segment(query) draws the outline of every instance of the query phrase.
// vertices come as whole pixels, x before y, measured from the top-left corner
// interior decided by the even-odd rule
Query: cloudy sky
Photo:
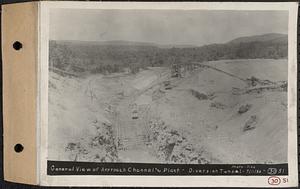
[[[282,11],[215,11],[199,10],[195,11],[175,10],[100,10],[52,9],[50,13],[50,39],[59,40],[101,41],[120,40],[131,41],[148,42],[161,44],[184,45],[203,45],[213,43],[223,43],[238,37],[263,34],[268,33],[288,33],[288,12]]]

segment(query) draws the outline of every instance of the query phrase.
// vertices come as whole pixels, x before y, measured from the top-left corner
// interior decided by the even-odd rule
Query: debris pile
[[[107,123],[101,123],[96,120],[91,124],[96,128],[96,132],[95,136],[88,138],[83,138],[78,142],[71,142],[65,147],[65,151],[69,154],[69,159],[73,161],[81,161],[104,162],[116,162],[118,161],[118,157],[117,150],[115,143],[112,129],[111,124]]]
[[[257,78],[253,76],[251,78],[247,78],[246,81],[249,87],[251,86],[252,87],[257,86],[272,85],[276,84],[276,83],[269,80],[262,80]]]
[[[258,119],[256,115],[252,115],[246,122],[243,129],[244,132],[250,130],[252,130],[256,128],[256,126]]]
[[[209,163],[208,159],[203,157],[204,150],[200,150],[195,148],[182,133],[181,135],[177,130],[171,129],[160,119],[153,119],[149,121],[150,128],[149,126],[150,130],[148,138],[149,143],[156,153],[158,158],[169,163],[195,164],[205,164]]]
[[[198,91],[193,89],[189,89],[189,90],[193,96],[200,100],[211,100],[215,97],[213,93],[209,94],[201,93]]]
[[[239,114],[242,114],[248,111],[252,106],[251,104],[247,104],[240,106],[240,107],[238,111]]]
[[[210,105],[211,108],[221,109],[225,109],[226,107],[227,106],[222,103],[218,102],[212,102]]]

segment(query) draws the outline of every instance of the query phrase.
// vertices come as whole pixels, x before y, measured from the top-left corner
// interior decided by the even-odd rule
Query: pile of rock
[[[166,125],[162,120],[158,119],[154,119],[149,121],[150,129],[148,140],[149,140],[148,144],[152,146],[156,153],[158,158],[162,161],[168,163],[173,163],[194,164],[202,164],[209,163],[209,161],[203,157],[203,150],[196,149],[187,139],[187,137],[175,130]]]
[[[247,78],[246,81],[249,87],[260,86],[269,85],[273,85],[276,83],[269,80],[264,80],[257,78],[253,76],[251,78]]]
[[[242,114],[248,111],[252,106],[251,104],[247,104],[240,106],[238,112],[240,114]]]
[[[225,109],[226,107],[226,105],[220,102],[212,102],[210,105],[211,108],[221,109]]]
[[[250,116],[245,123],[243,130],[244,132],[247,131],[255,129],[258,121],[258,117],[255,115]]]
[[[198,91],[193,89],[189,89],[189,90],[194,97],[195,97],[199,100],[211,100],[215,98],[215,95],[212,93],[208,94],[202,93]]]
[[[79,161],[102,162],[116,162],[118,161],[118,157],[116,145],[115,145],[113,133],[111,125],[107,123],[101,123],[93,122],[94,125],[96,129],[96,131],[95,135],[90,137],[84,138],[77,142],[71,142],[66,146],[65,150],[69,155],[69,159],[73,161]]]

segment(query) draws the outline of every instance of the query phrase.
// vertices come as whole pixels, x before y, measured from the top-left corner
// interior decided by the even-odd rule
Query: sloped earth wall
[[[210,163],[208,158],[204,158],[204,149],[196,149],[189,141],[187,137],[175,130],[167,126],[164,121],[158,118],[152,119],[149,123],[150,133],[148,137],[149,143],[148,145],[152,147],[160,161],[168,163],[193,164],[205,164]]]

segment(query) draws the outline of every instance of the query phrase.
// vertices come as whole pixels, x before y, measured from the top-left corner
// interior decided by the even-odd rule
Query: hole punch
[[[18,41],[17,41],[13,43],[13,48],[18,51],[19,50],[23,47],[22,43]]]
[[[15,152],[19,153],[23,151],[24,148],[22,144],[16,144],[14,147]]]

